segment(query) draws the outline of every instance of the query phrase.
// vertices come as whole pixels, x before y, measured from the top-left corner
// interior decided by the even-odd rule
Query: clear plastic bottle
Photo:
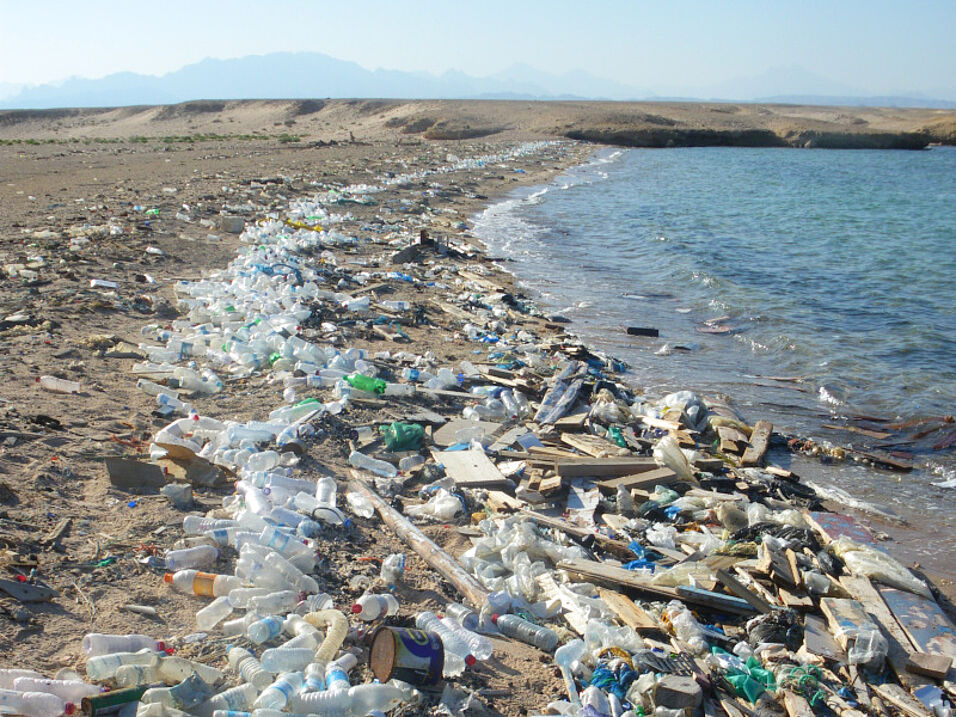
[[[400,688],[392,684],[379,684],[371,683],[351,687],[348,692],[352,714],[357,715],[367,715],[376,711],[383,712],[388,712],[403,702],[404,693]]]
[[[446,616],[441,619],[441,623],[462,640],[469,648],[472,655],[478,660],[486,660],[490,658],[492,654],[492,644],[487,638],[467,629],[456,619],[452,617]]]
[[[392,594],[367,594],[359,598],[356,603],[351,606],[351,613],[361,620],[369,622],[379,619],[386,616],[392,616],[398,613],[399,605],[398,601]]]
[[[202,681],[209,685],[213,685],[223,678],[223,671],[208,665],[176,656],[168,656],[160,659],[157,671],[161,679],[170,684],[178,683],[195,673]]]
[[[301,691],[304,686],[304,678],[301,672],[290,672],[282,674],[258,696],[253,705],[257,709],[262,708],[283,710],[293,696]]]
[[[11,713],[28,717],[57,717],[61,715],[72,715],[75,711],[74,704],[66,701],[54,694],[39,692],[21,692],[13,690],[0,689],[0,713]]]
[[[385,461],[373,458],[365,454],[358,451],[353,451],[349,456],[348,460],[351,465],[362,470],[365,470],[382,477],[393,478],[397,475],[397,469],[391,464]]]
[[[317,662],[312,662],[306,668],[304,673],[305,677],[305,685],[304,690],[310,692],[324,691],[326,689],[325,672],[325,664]]]
[[[93,657],[109,655],[124,652],[128,653],[146,649],[154,651],[165,651],[165,644],[145,635],[133,634],[121,635],[94,633],[90,633],[84,636],[81,645],[82,650],[87,657]]]
[[[202,714],[209,714],[216,710],[229,710],[238,711],[245,710],[254,704],[259,691],[252,683],[245,683],[226,690],[215,695],[201,704],[197,711]]]
[[[260,662],[265,670],[275,673],[292,672],[301,671],[314,660],[315,648],[298,648],[278,647],[265,650],[262,654]]]
[[[393,586],[401,580],[405,565],[405,558],[403,553],[392,553],[383,561],[380,574],[382,581],[389,586]]]
[[[232,590],[227,594],[231,605],[235,608],[249,608],[251,605],[251,600],[256,597],[268,595],[274,592],[270,588],[264,587],[240,587]]]
[[[368,519],[374,515],[375,510],[371,502],[363,495],[355,491],[348,491],[346,494],[346,501],[351,511],[357,516]]]
[[[231,614],[234,610],[228,596],[224,595],[217,598],[196,613],[196,623],[198,628],[203,631],[208,631]]]
[[[426,458],[419,454],[408,456],[406,456],[400,459],[398,467],[401,472],[406,473],[413,471],[426,462]]]
[[[248,649],[237,647],[231,647],[227,653],[228,663],[231,669],[239,675],[243,681],[253,685],[260,691],[264,689],[273,682],[273,676],[263,668],[259,660]]]
[[[185,569],[200,568],[214,564],[219,558],[220,551],[215,547],[206,545],[180,550],[166,551],[165,557],[167,570],[177,571]]]
[[[275,526],[270,525],[265,527],[260,535],[258,541],[260,545],[270,548],[287,558],[291,559],[293,556],[301,554],[314,557],[314,552],[300,539],[291,533],[279,529]]]
[[[445,611],[447,615],[454,618],[460,622],[465,629],[476,631],[480,623],[478,614],[470,608],[459,603],[449,603],[446,607]]]
[[[183,521],[183,530],[188,535],[198,535],[210,530],[233,527],[239,526],[237,521],[233,520],[209,518],[195,515],[187,515]]]
[[[349,521],[341,511],[337,508],[320,504],[316,498],[304,492],[299,492],[294,498],[294,505],[296,509],[326,524],[335,526],[346,525]],[[296,529],[297,534],[307,534],[306,530],[300,530],[301,523]]]
[[[158,666],[134,665],[123,665],[117,669],[112,678],[118,687],[124,688],[137,686],[151,684],[161,681]],[[178,680],[170,684],[177,684]]]
[[[471,649],[467,642],[441,622],[433,612],[423,611],[416,616],[415,623],[417,628],[437,634],[441,640],[446,654],[450,652],[460,656],[468,667],[472,666],[476,660],[475,656],[471,654]]]
[[[492,615],[492,621],[502,634],[535,646],[542,650],[547,651],[553,650],[557,643],[558,637],[554,631],[546,627],[534,624],[514,615],[508,614],[504,615]]]
[[[45,679],[41,673],[32,670],[13,668],[0,668],[0,689],[13,689],[13,681],[19,677],[31,677],[39,679]]]
[[[82,391],[82,387],[80,383],[47,375],[43,375],[36,380],[40,387],[48,391],[65,394],[78,394]]]
[[[78,704],[86,697],[100,693],[104,688],[75,680],[60,680],[29,677],[18,677],[14,682],[13,689],[22,692],[42,692],[55,695],[67,702]]]
[[[109,679],[114,676],[119,668],[126,665],[153,666],[158,666],[161,653],[150,647],[136,652],[117,652],[90,657],[86,663],[85,669],[88,678],[94,681],[101,682]]]
[[[283,622],[282,618],[275,616],[268,616],[250,624],[247,630],[247,635],[251,641],[257,644],[261,644],[278,636],[282,630]]]
[[[219,597],[239,588],[243,585],[242,579],[231,575],[208,573],[192,569],[188,569],[164,574],[163,579],[164,583],[171,584],[174,589],[183,593],[209,597]]]
[[[249,602],[249,608],[262,615],[285,613],[295,608],[299,601],[299,592],[291,590],[284,590],[270,593],[263,596],[253,597]]]
[[[338,691],[348,690],[350,685],[347,666],[339,661],[335,661],[327,664],[325,673],[326,689],[333,692]]]
[[[292,700],[292,708],[296,713],[321,715],[329,717],[347,715],[351,705],[351,699],[348,690],[339,689],[334,691],[327,689],[323,691],[304,692],[294,696]]]
[[[251,611],[241,617],[226,621],[222,623],[220,630],[224,636],[238,636],[246,634],[249,626],[262,617]]]

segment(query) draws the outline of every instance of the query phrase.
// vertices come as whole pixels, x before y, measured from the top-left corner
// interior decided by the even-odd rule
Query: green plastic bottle
[[[620,447],[626,448],[627,444],[622,434],[620,427],[616,426],[612,426],[607,429],[607,438]]]
[[[380,395],[384,393],[386,386],[386,382],[381,379],[372,378],[359,373],[354,373],[343,377],[348,384],[357,389],[371,393],[375,393]]]

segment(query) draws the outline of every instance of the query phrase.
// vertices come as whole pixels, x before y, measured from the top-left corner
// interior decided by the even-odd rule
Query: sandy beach
[[[0,665],[35,669],[51,675],[62,668],[82,670],[81,639],[86,632],[154,634],[177,639],[177,655],[222,664],[222,640],[181,641],[197,631],[194,616],[201,602],[165,587],[155,559],[182,537],[183,513],[154,490],[120,489],[107,476],[106,458],[147,458],[150,439],[168,420],[154,415],[155,399],[137,388],[131,366],[142,359],[143,326],[168,325],[180,315],[173,287],[226,267],[241,246],[237,234],[224,231],[223,214],[249,226],[271,213],[281,218],[291,202],[352,185],[375,184],[394,176],[446,167],[459,158],[493,155],[530,140],[559,141],[521,158],[390,185],[369,202],[334,205],[330,210],[348,215],[335,231],[372,240],[334,253],[340,267],[383,271],[390,240],[422,231],[475,250],[453,264],[505,290],[515,290],[510,276],[488,261],[468,227],[474,214],[520,185],[536,185],[587,159],[595,145],[564,138],[586,124],[582,138],[611,141],[627,128],[696,127],[732,133],[760,130],[802,146],[824,135],[917,135],[932,141],[954,141],[956,113],[922,110],[662,105],[654,107],[588,103],[481,103],[333,101],[195,103],[159,108],[0,113],[0,265],[6,268],[0,290],[3,384],[0,394],[0,561],[7,576],[36,574],[57,593],[50,602],[24,603],[0,595]],[[332,534],[317,538],[319,585],[345,607],[363,591],[352,578],[376,573],[376,560],[404,549],[407,559],[403,583],[396,588],[403,618],[458,598],[456,591],[374,518],[357,519],[346,540]],[[460,320],[441,305],[466,289],[393,284],[378,297],[424,305],[427,324],[400,323],[408,341],[392,342],[361,322],[338,327],[339,345],[433,355],[439,366],[456,365],[473,355]],[[458,682],[482,693],[491,714],[527,714],[564,690],[551,658],[520,642],[495,640],[496,654]],[[343,486],[348,477],[349,427],[395,418],[388,405],[357,402],[343,415],[325,417],[302,459],[306,471],[328,470]],[[235,421],[260,419],[282,403],[283,388],[262,371],[229,381],[221,393],[189,399],[200,415]],[[424,532],[454,557],[468,548],[470,520],[423,526]],[[512,325],[558,344],[566,338],[561,325],[525,313]],[[229,484],[194,488],[194,512],[214,511],[233,490]],[[42,375],[79,382],[80,394],[50,393],[37,382]],[[461,405],[437,401],[430,408],[446,415],[460,414]],[[330,338],[311,325],[302,336],[326,343]],[[124,609],[131,604],[155,608],[155,618]],[[939,584],[944,596],[956,596],[953,584]],[[353,674],[357,683],[369,675],[361,664]]]

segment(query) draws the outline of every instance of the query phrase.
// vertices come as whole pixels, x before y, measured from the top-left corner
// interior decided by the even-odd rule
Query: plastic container
[[[370,518],[375,514],[375,510],[371,502],[363,495],[355,491],[350,491],[346,493],[346,501],[351,511],[358,516],[366,519]]]
[[[460,622],[464,628],[475,632],[479,626],[479,616],[474,610],[464,605],[457,603],[449,603],[445,609],[446,615],[454,618]]]
[[[299,603],[299,592],[291,590],[284,590],[270,593],[266,595],[252,597],[248,603],[248,608],[262,615],[273,615],[290,611]]]
[[[30,677],[40,679],[45,679],[41,673],[32,670],[12,668],[0,668],[0,689],[5,689],[12,690],[14,681],[20,677]]]
[[[389,555],[383,562],[381,567],[380,576],[383,582],[389,586],[393,586],[399,582],[403,575],[405,564],[404,554],[399,553],[395,553]]]
[[[38,377],[37,382],[39,386],[47,391],[64,394],[79,394],[82,390],[81,384],[77,382],[46,375]]]
[[[165,551],[166,569],[174,571],[205,567],[214,564],[219,558],[220,551],[212,546],[199,546],[182,550]]]
[[[166,573],[163,577],[164,583],[169,584],[178,591],[183,593],[209,597],[219,597],[230,593],[243,585],[242,579],[231,575],[208,573],[192,569],[180,570],[174,573]]]
[[[148,636],[136,634],[119,635],[95,633],[89,633],[82,639],[81,648],[87,657],[93,657],[109,655],[122,652],[129,653],[145,649],[153,651],[165,651],[165,644]],[[91,679],[96,679],[90,674]]]
[[[388,616],[392,616],[398,613],[399,606],[399,602],[393,595],[387,594],[367,594],[359,598],[356,603],[352,605],[351,611],[358,619],[369,622]]]
[[[72,715],[75,711],[74,704],[66,701],[54,694],[39,692],[22,692],[4,689],[0,689],[0,713],[11,713],[28,717],[56,717],[60,715]]]
[[[508,614],[504,615],[492,615],[492,621],[502,634],[537,647],[542,650],[548,652],[554,649],[557,643],[558,637],[554,631],[548,628],[534,624],[514,615]]]
[[[225,690],[215,695],[200,705],[196,711],[201,714],[210,714],[216,710],[243,711],[252,706],[258,694],[259,690],[251,683],[247,683]]]
[[[251,641],[257,644],[261,644],[274,638],[281,633],[283,625],[283,620],[275,616],[268,616],[252,623],[247,630],[247,635]]]
[[[474,632],[463,627],[461,623],[453,617],[446,616],[440,619],[442,624],[463,641],[469,648],[471,654],[478,660],[486,660],[490,658],[493,650],[491,642],[486,638]]]

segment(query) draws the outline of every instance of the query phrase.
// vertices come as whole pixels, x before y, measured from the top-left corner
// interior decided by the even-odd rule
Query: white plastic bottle
[[[195,515],[187,515],[183,520],[183,530],[188,535],[198,535],[207,531],[222,528],[236,527],[238,525],[237,521],[233,520],[209,518]]]
[[[148,648],[153,651],[165,651],[165,644],[148,636],[136,634],[119,635],[95,633],[90,633],[84,636],[81,645],[82,650],[87,657],[94,657],[123,652],[134,652]]]
[[[290,648],[285,646],[264,650],[260,660],[264,670],[275,673],[294,672],[302,670],[313,661],[315,653],[315,648]]]
[[[337,486],[335,480],[329,476],[323,476],[316,482],[315,493],[315,498],[318,505],[328,507],[336,507],[336,500]]]
[[[386,616],[392,616],[398,613],[399,604],[396,598],[390,594],[367,594],[359,598],[356,603],[351,606],[351,613],[361,620],[369,622],[379,619]]]
[[[260,691],[264,689],[273,682],[273,675],[264,670],[259,660],[248,650],[238,647],[233,647],[228,650],[228,664],[233,671],[237,672],[243,681],[253,685]]]
[[[252,706],[258,694],[257,688],[250,683],[243,684],[220,692],[204,702],[196,709],[197,713],[208,715],[217,710],[243,711]]]
[[[257,644],[260,644],[272,639],[279,635],[282,630],[283,624],[283,619],[276,616],[268,616],[250,624],[247,630],[248,639]]]
[[[492,615],[492,621],[502,633],[507,636],[535,646],[544,651],[551,651],[556,645],[558,638],[555,632],[546,627],[536,625],[514,615]]]
[[[471,653],[478,660],[486,660],[490,658],[492,654],[492,644],[487,638],[467,629],[456,619],[448,616],[441,618],[441,623],[468,645]]]
[[[90,657],[87,661],[85,668],[88,678],[94,681],[100,682],[112,678],[118,669],[124,665],[157,666],[161,655],[154,649],[148,648],[135,652],[117,652]]]
[[[423,611],[416,616],[415,623],[419,629],[435,633],[439,636],[446,653],[452,652],[462,658],[466,666],[471,667],[477,659],[471,653],[469,645],[440,621],[435,614],[429,611]]]
[[[231,614],[233,611],[233,607],[228,596],[224,595],[217,598],[196,613],[196,623],[198,628],[203,631],[208,631]]]
[[[218,597],[229,594],[233,591],[242,587],[243,581],[239,577],[223,574],[206,573],[193,569],[181,570],[174,573],[166,573],[163,578],[164,582],[172,585],[174,589],[183,593],[209,597]]]
[[[447,615],[454,618],[460,622],[465,629],[475,631],[479,626],[479,616],[475,611],[468,607],[459,603],[449,603],[446,607],[445,611]]]
[[[254,708],[275,709],[282,710],[294,695],[300,692],[304,686],[304,678],[301,672],[288,672],[280,675],[277,680],[267,687],[254,702]]]
[[[0,713],[10,713],[27,717],[57,717],[61,715],[72,715],[76,709],[74,705],[53,694],[41,692],[21,692],[13,690],[0,689]]]
[[[39,679],[45,679],[41,673],[32,670],[13,668],[0,668],[0,689],[13,689],[14,680],[20,677],[31,677]]]
[[[18,677],[14,682],[13,690],[24,692],[42,692],[55,695],[67,702],[78,704],[82,701],[83,697],[99,694],[103,688],[80,681],[72,680],[59,680],[28,677]]]
[[[395,466],[385,461],[373,458],[365,454],[358,451],[353,451],[349,456],[348,460],[351,465],[362,470],[366,470],[374,474],[382,477],[393,478],[397,475],[397,470]]]
[[[299,592],[291,590],[284,590],[270,593],[266,595],[251,598],[248,603],[249,609],[253,610],[261,615],[284,613],[293,609],[299,603]]]
[[[371,502],[363,495],[355,491],[348,491],[346,494],[346,501],[350,509],[355,515],[368,519],[374,515],[375,510]]]
[[[216,547],[206,545],[180,550],[166,551],[165,557],[167,570],[177,571],[183,569],[202,568],[217,562],[220,552]]]

